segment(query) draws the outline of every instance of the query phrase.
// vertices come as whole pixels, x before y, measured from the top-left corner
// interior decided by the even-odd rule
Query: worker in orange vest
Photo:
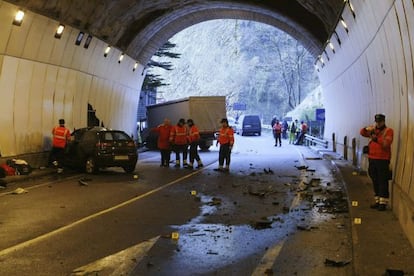
[[[215,171],[229,172],[230,158],[232,148],[234,144],[234,130],[229,126],[227,118],[223,118],[221,121],[222,126],[219,132],[218,140],[216,142],[220,144],[219,155],[219,167]],[[223,166],[225,162],[225,166],[223,168]]]
[[[169,139],[172,146],[173,150],[176,154],[176,162],[175,167],[180,167],[180,155],[182,152],[183,158],[183,167],[187,167],[188,165],[187,161],[188,149],[187,133],[188,133],[187,127],[185,125],[185,119],[181,118],[176,125],[171,128],[170,136]]]
[[[160,167],[169,167],[171,151],[171,147],[169,139],[172,127],[169,119],[165,118],[163,123],[152,129],[150,130],[158,134],[157,144],[159,151],[160,149],[161,157],[161,162]]]
[[[55,167],[57,167],[57,171],[58,173],[62,173],[63,172],[64,160],[64,156],[65,150],[67,143],[68,140],[70,140],[71,134],[69,129],[65,127],[65,120],[63,119],[59,119],[59,125],[54,127],[52,130],[53,139],[52,141],[52,145],[51,156],[50,160]]]
[[[188,138],[187,138],[190,145],[189,152],[189,163],[188,167],[189,169],[193,169],[194,160],[198,161],[197,162],[197,168],[203,167],[203,164],[200,157],[198,153],[198,148],[200,137],[199,129],[198,128],[194,123],[195,122],[191,119],[187,119],[188,131]]]

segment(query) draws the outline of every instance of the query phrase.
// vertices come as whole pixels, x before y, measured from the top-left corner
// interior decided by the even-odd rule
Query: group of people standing
[[[186,121],[182,118],[178,121],[176,125],[171,125],[171,122],[167,117],[163,123],[150,130],[158,134],[157,145],[161,154],[161,162],[160,166],[165,167],[169,167],[170,161],[171,151],[175,151],[175,167],[181,167],[181,159],[183,167],[193,169],[194,167],[194,161],[197,161],[197,168],[202,167],[203,164],[198,153],[198,145],[200,138],[199,129],[191,118]],[[187,161],[188,157],[189,152],[189,162]]]
[[[204,166],[198,152],[198,147],[200,139],[200,135],[199,130],[192,118],[186,121],[183,118],[179,119],[176,125],[172,125],[170,120],[166,118],[163,123],[150,130],[158,134],[157,145],[161,154],[161,167],[169,167],[171,152],[175,152],[175,167],[179,168],[181,165],[185,168],[193,169],[196,161],[197,163],[196,169]],[[219,167],[215,170],[227,172],[229,171],[230,159],[231,152],[234,142],[234,130],[230,127],[226,118],[221,119],[221,128],[220,128],[217,140],[217,144],[220,144],[219,155]],[[187,160],[189,154],[189,162]]]
[[[282,145],[282,138],[285,139],[289,138],[289,144],[302,145],[305,134],[308,132],[308,125],[302,120],[300,126],[297,119],[289,125],[286,120],[282,123],[274,117],[271,123],[273,134],[275,141],[275,147],[279,146],[280,148]],[[288,135],[289,131],[289,137]]]

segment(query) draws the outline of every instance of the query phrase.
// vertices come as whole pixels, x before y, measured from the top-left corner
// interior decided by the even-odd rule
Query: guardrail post
[[[332,133],[332,140],[333,150],[332,148],[333,152],[335,152],[337,151],[336,144],[336,138],[335,133]]]
[[[356,138],[353,138],[352,141],[352,157],[353,163],[352,161],[353,166],[357,166],[357,155],[356,142]]]
[[[343,152],[344,160],[348,160],[348,140],[346,135],[344,138],[344,147]]]

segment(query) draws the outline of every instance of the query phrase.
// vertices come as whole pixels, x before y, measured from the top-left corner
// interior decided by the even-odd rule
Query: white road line
[[[60,183],[58,182],[63,182],[67,180],[70,180],[81,177],[78,175],[74,175],[76,176],[66,177],[64,179],[60,179],[55,181],[51,181],[36,185],[24,188],[26,189],[24,190],[30,190],[41,187],[46,186],[53,184]],[[13,194],[14,191],[10,191],[8,192],[0,193],[0,196],[3,196]]]
[[[83,223],[97,217],[108,213],[137,201],[148,196],[167,188],[173,185],[194,175],[199,173],[207,167],[193,172],[150,191],[114,206],[101,211],[86,217],[67,225],[54,230],[32,239],[16,245],[2,250],[0,252],[0,257],[5,255],[24,248],[46,239]]]
[[[254,272],[253,271],[252,276],[257,276],[268,275],[267,270],[272,268],[275,262],[281,251],[286,240],[286,238],[281,241],[268,250],[267,251],[265,255],[263,256],[259,264],[256,268]],[[299,206],[302,200],[300,193],[297,193],[295,197],[293,199],[291,205],[289,209],[290,211]],[[296,150],[298,153],[302,158],[302,162],[300,163],[304,164],[305,163],[305,159],[303,155],[297,148]],[[306,179],[306,173],[301,171],[300,179],[303,181]]]
[[[259,264],[256,268],[254,272],[253,271],[252,276],[259,276],[268,275],[267,270],[269,269],[271,270],[274,263],[280,253],[280,252],[283,247],[284,243],[286,239],[284,239],[266,251],[266,253],[262,258]]]
[[[91,263],[73,270],[72,275],[76,276],[87,275],[96,275],[100,274],[105,275],[112,275],[116,276],[121,275],[129,275],[134,268],[143,258],[158,240],[160,236],[158,236],[151,239],[130,247],[114,254],[110,255]]]

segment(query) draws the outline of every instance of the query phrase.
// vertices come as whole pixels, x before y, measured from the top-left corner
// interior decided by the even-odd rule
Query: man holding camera
[[[389,200],[389,193],[388,182],[390,179],[390,170],[389,168],[391,156],[391,147],[393,140],[393,128],[388,128],[385,124],[385,115],[381,114],[375,114],[375,125],[361,128],[360,132],[361,136],[370,138],[369,145],[368,158],[369,162],[368,173],[373,183],[375,198],[375,203],[371,205],[371,207],[380,211],[385,211]]]

